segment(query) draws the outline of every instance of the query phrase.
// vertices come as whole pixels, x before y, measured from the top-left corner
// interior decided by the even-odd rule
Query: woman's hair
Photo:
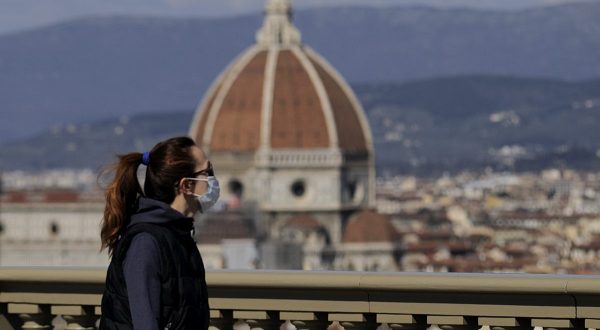
[[[106,190],[106,203],[101,228],[101,250],[108,248],[110,257],[116,247],[119,236],[129,222],[129,218],[136,211],[137,197],[142,195],[171,205],[176,195],[176,185],[180,179],[195,172],[196,164],[189,149],[196,144],[192,139],[185,137],[175,137],[159,143],[149,152],[149,159],[145,159],[147,167],[143,192],[137,178],[138,166],[143,163],[144,154],[136,152],[118,156],[118,162],[108,169],[115,172],[114,178]]]

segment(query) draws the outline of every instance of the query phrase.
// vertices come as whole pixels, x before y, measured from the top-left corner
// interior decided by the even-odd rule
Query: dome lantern
[[[267,47],[272,46],[284,46],[299,45],[301,42],[301,35],[298,29],[292,24],[292,14],[291,5],[289,0],[268,0],[265,11],[265,19],[262,28],[257,32],[256,37],[257,44]]]

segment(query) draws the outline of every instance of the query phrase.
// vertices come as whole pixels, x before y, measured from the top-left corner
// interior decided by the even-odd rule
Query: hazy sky
[[[213,17],[228,16],[260,11],[264,5],[265,0],[0,0],[0,33],[12,32],[82,16],[97,15],[122,14],[164,16],[186,16]],[[582,0],[296,0],[292,2],[294,7],[299,9],[311,7],[359,4],[374,6],[392,6],[421,4],[439,7],[458,6],[487,9],[519,9],[533,6],[580,1]]]

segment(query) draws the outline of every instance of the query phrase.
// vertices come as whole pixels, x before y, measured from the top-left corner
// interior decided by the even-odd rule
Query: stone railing
[[[439,329],[531,329],[535,327],[554,329],[567,329],[600,328],[600,277],[528,275],[479,274],[385,273],[248,271],[244,272],[220,271],[207,273],[213,329],[290,329],[424,329],[428,328]],[[100,314],[99,308],[106,270],[52,269],[0,269],[0,329],[51,329],[54,323],[55,329],[94,329]]]

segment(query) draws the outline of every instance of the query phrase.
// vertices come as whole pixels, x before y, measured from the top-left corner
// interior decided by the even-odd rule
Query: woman
[[[160,142],[149,153],[130,153],[119,157],[114,179],[106,191],[106,203],[101,231],[102,249],[108,249],[111,260],[107,273],[105,290],[102,300],[102,314],[99,329],[133,329],[138,330],[171,329],[207,329],[209,322],[209,310],[203,262],[193,239],[193,214],[203,212],[215,204],[219,196],[219,186],[210,163],[203,152],[188,137],[179,137]],[[138,167],[142,164],[147,167],[143,191],[138,182],[137,175]]]

